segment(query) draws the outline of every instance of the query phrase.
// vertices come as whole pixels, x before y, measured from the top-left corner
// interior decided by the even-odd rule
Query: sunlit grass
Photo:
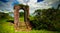
[[[19,20],[20,22],[24,22],[24,17],[20,17]]]
[[[60,32],[49,31],[45,30],[31,30],[33,31],[28,31],[16,32],[17,33],[60,33]]]
[[[14,32],[14,28],[13,24],[11,25],[8,21],[7,23],[4,19],[3,22],[1,19],[0,21],[0,33],[13,33]],[[5,21],[5,22],[4,23],[4,21]]]
[[[6,20],[1,21],[3,20],[0,20],[0,33],[60,33],[60,32],[55,31],[51,31],[43,30],[37,30],[25,31],[14,32],[14,25],[10,23],[5,21]]]
[[[60,33],[60,32],[56,32],[55,30],[55,32],[53,31],[41,30],[37,30],[25,31],[14,32],[14,26],[12,25],[8,22],[0,24],[0,33]]]
[[[19,20],[20,22],[24,22],[24,17],[20,17]],[[31,20],[35,19],[33,17],[29,17],[30,21]]]

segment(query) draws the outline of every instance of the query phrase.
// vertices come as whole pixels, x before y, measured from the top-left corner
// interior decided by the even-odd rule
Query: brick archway
[[[31,31],[31,27],[29,21],[29,6],[27,5],[15,5],[14,8],[14,22],[15,30],[18,30],[19,28],[19,24],[20,26],[19,21],[19,10],[22,9],[24,10],[24,21],[27,27],[27,29],[30,29]]]

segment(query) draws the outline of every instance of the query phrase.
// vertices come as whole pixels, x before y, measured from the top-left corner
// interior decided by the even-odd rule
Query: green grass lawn
[[[55,31],[51,31],[43,30],[34,30],[28,31],[30,32],[24,31],[14,32],[14,25],[9,23],[10,22],[6,22],[6,20],[0,20],[0,33],[60,33],[60,32]],[[23,17],[21,20],[23,21]]]
[[[19,20],[19,21],[24,22],[24,17],[20,17]],[[32,20],[35,19],[33,17],[29,17],[31,21]]]
[[[60,33],[60,32],[55,31],[51,31],[43,30],[32,30],[28,32],[26,31],[21,32],[23,31],[19,32],[14,32],[14,29],[13,24],[12,26],[9,22],[5,22],[1,24],[0,25],[0,33]]]
[[[56,32],[55,30],[55,32],[53,31],[41,30],[31,30],[33,31],[25,32],[27,31],[21,32],[15,32],[18,33],[60,33],[60,32]]]
[[[20,17],[19,20],[20,21],[24,22],[24,17]]]
[[[24,22],[24,16],[22,17],[21,18],[20,16],[19,21]],[[29,17],[30,21],[31,20],[35,19],[33,17]]]

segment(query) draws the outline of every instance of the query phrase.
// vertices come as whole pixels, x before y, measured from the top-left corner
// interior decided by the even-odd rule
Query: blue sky
[[[26,2],[30,7],[30,15],[32,13],[37,9],[47,9],[53,7],[57,7],[58,4],[60,4],[60,0],[0,0],[0,11],[7,12],[14,12],[13,7],[15,4],[22,4],[26,5]]]

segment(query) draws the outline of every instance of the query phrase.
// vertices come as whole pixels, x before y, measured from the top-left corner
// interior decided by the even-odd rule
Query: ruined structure
[[[31,27],[29,21],[29,6],[28,5],[24,5],[20,4],[21,5],[15,5],[14,8],[14,22],[15,30],[18,30],[19,28],[19,24],[20,26],[19,21],[19,10],[22,9],[24,10],[24,21],[27,27],[27,29],[31,30]]]

